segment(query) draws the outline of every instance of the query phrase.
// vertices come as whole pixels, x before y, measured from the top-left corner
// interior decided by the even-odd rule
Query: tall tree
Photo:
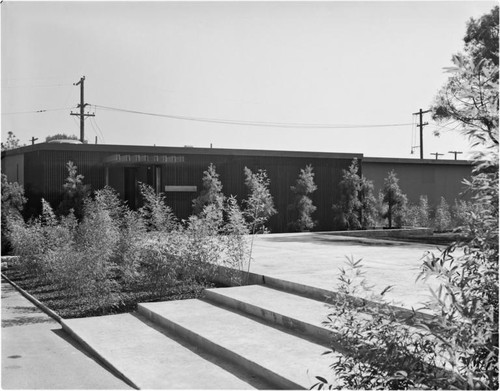
[[[218,174],[216,171],[216,166],[211,163],[208,167],[208,169],[204,171],[202,181],[203,185],[203,189],[198,197],[192,201],[193,211],[196,215],[202,212],[204,207],[208,205],[214,205],[218,210],[222,210],[225,198],[222,192],[223,187]]]
[[[498,5],[490,13],[469,22],[465,42],[465,52],[453,58],[454,67],[449,69],[452,74],[447,83],[439,93],[433,108],[435,117],[439,120],[455,120],[473,145],[482,146],[482,150],[473,156],[474,165],[471,180],[464,180],[475,208],[465,211],[464,226],[460,227],[462,238],[437,255],[428,256],[423,265],[422,278],[433,276],[441,284],[434,293],[435,299],[428,307],[438,309],[438,318],[435,322],[445,325],[450,331],[443,340],[444,349],[452,353],[448,359],[467,389],[498,389],[499,315],[499,279],[498,275],[499,241],[498,235],[499,217],[499,201],[498,118],[499,103],[498,98]],[[455,252],[456,247],[462,247],[465,251]]]
[[[451,76],[438,93],[431,108],[433,119],[439,123],[455,124],[471,142],[472,146],[480,145],[487,150],[483,153],[495,153],[498,148],[498,117],[499,103],[498,74],[498,53],[499,49],[498,38],[499,21],[498,16],[498,5],[489,13],[477,20],[471,19],[468,24],[465,42],[464,52],[452,56],[453,67],[446,68]]]
[[[307,165],[305,169],[301,169],[295,184],[296,185],[289,187],[294,194],[294,202],[288,208],[294,213],[295,217],[291,224],[292,229],[300,231],[307,231],[313,229],[315,225],[315,221],[313,220],[312,215],[317,209],[309,196],[318,189],[314,181],[314,174],[312,165]]]
[[[464,38],[465,46],[465,50],[471,54],[477,63],[483,59],[488,59],[492,61],[494,65],[498,66],[499,64],[498,58],[499,54],[499,7],[495,6],[489,13],[482,16],[478,19],[471,18],[467,24],[466,34]]]

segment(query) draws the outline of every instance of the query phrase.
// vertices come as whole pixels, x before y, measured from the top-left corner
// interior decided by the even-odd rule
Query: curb
[[[80,344],[86,352],[100,363],[113,374],[133,388],[139,390],[140,388],[131,380],[127,376],[121,372],[105,359],[95,350],[88,344],[65,322],[63,318],[46,306],[33,296],[28,293],[11,280],[3,273],[1,273],[1,277],[10,284],[23,296],[42,311],[55,320],[62,326],[62,328],[69,336]]]
[[[63,318],[42,303],[37,299],[28,293],[11,280],[3,273],[1,273],[2,278],[6,280],[10,284],[23,296],[27,299],[33,304],[46,314],[61,324],[63,320]]]

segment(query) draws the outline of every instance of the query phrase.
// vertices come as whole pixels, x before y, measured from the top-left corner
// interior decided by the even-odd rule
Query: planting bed
[[[153,295],[149,292],[141,290],[125,290],[119,293],[119,297],[118,304],[102,308],[92,302],[76,296],[72,293],[44,280],[33,273],[23,273],[14,267],[9,267],[2,270],[5,275],[19,286],[62,317],[67,319],[130,312],[136,309],[137,303],[146,302],[190,299],[199,297],[203,289],[213,286],[201,285],[179,285],[166,290],[161,294]]]

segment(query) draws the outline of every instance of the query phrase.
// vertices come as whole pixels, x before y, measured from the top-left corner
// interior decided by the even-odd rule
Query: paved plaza
[[[375,286],[374,290],[380,292],[388,285],[393,285],[393,289],[387,295],[388,299],[395,300],[397,304],[404,307],[417,309],[421,307],[421,303],[427,301],[430,295],[428,288],[432,281],[426,283],[416,282],[422,262],[422,257],[429,251],[439,254],[437,245],[404,242],[388,240],[357,238],[337,236],[326,233],[298,233],[296,234],[272,234],[255,236],[253,247],[253,260],[251,266],[251,272],[328,290],[336,290],[338,282],[339,268],[345,266],[346,257],[353,256],[356,260],[362,257],[368,282]]]

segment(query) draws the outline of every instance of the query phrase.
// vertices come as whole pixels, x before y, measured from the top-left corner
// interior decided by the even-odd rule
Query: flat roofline
[[[397,158],[375,157],[365,157],[361,160],[365,163],[396,164],[394,163],[404,164],[427,165],[435,164],[442,165],[471,165],[474,163],[469,160],[436,159],[429,159],[407,158]]]
[[[245,156],[255,156],[321,158],[335,158],[352,159],[354,158],[363,159],[363,154],[359,153],[349,153],[294,151],[268,150],[242,149],[208,148],[188,147],[152,146],[128,145],[100,144],[78,144],[40,143],[34,145],[21,147],[14,150],[2,151],[2,157],[7,156],[38,151],[71,151],[94,152],[125,153],[149,153],[164,154],[171,153],[189,155],[205,154],[210,155]]]

